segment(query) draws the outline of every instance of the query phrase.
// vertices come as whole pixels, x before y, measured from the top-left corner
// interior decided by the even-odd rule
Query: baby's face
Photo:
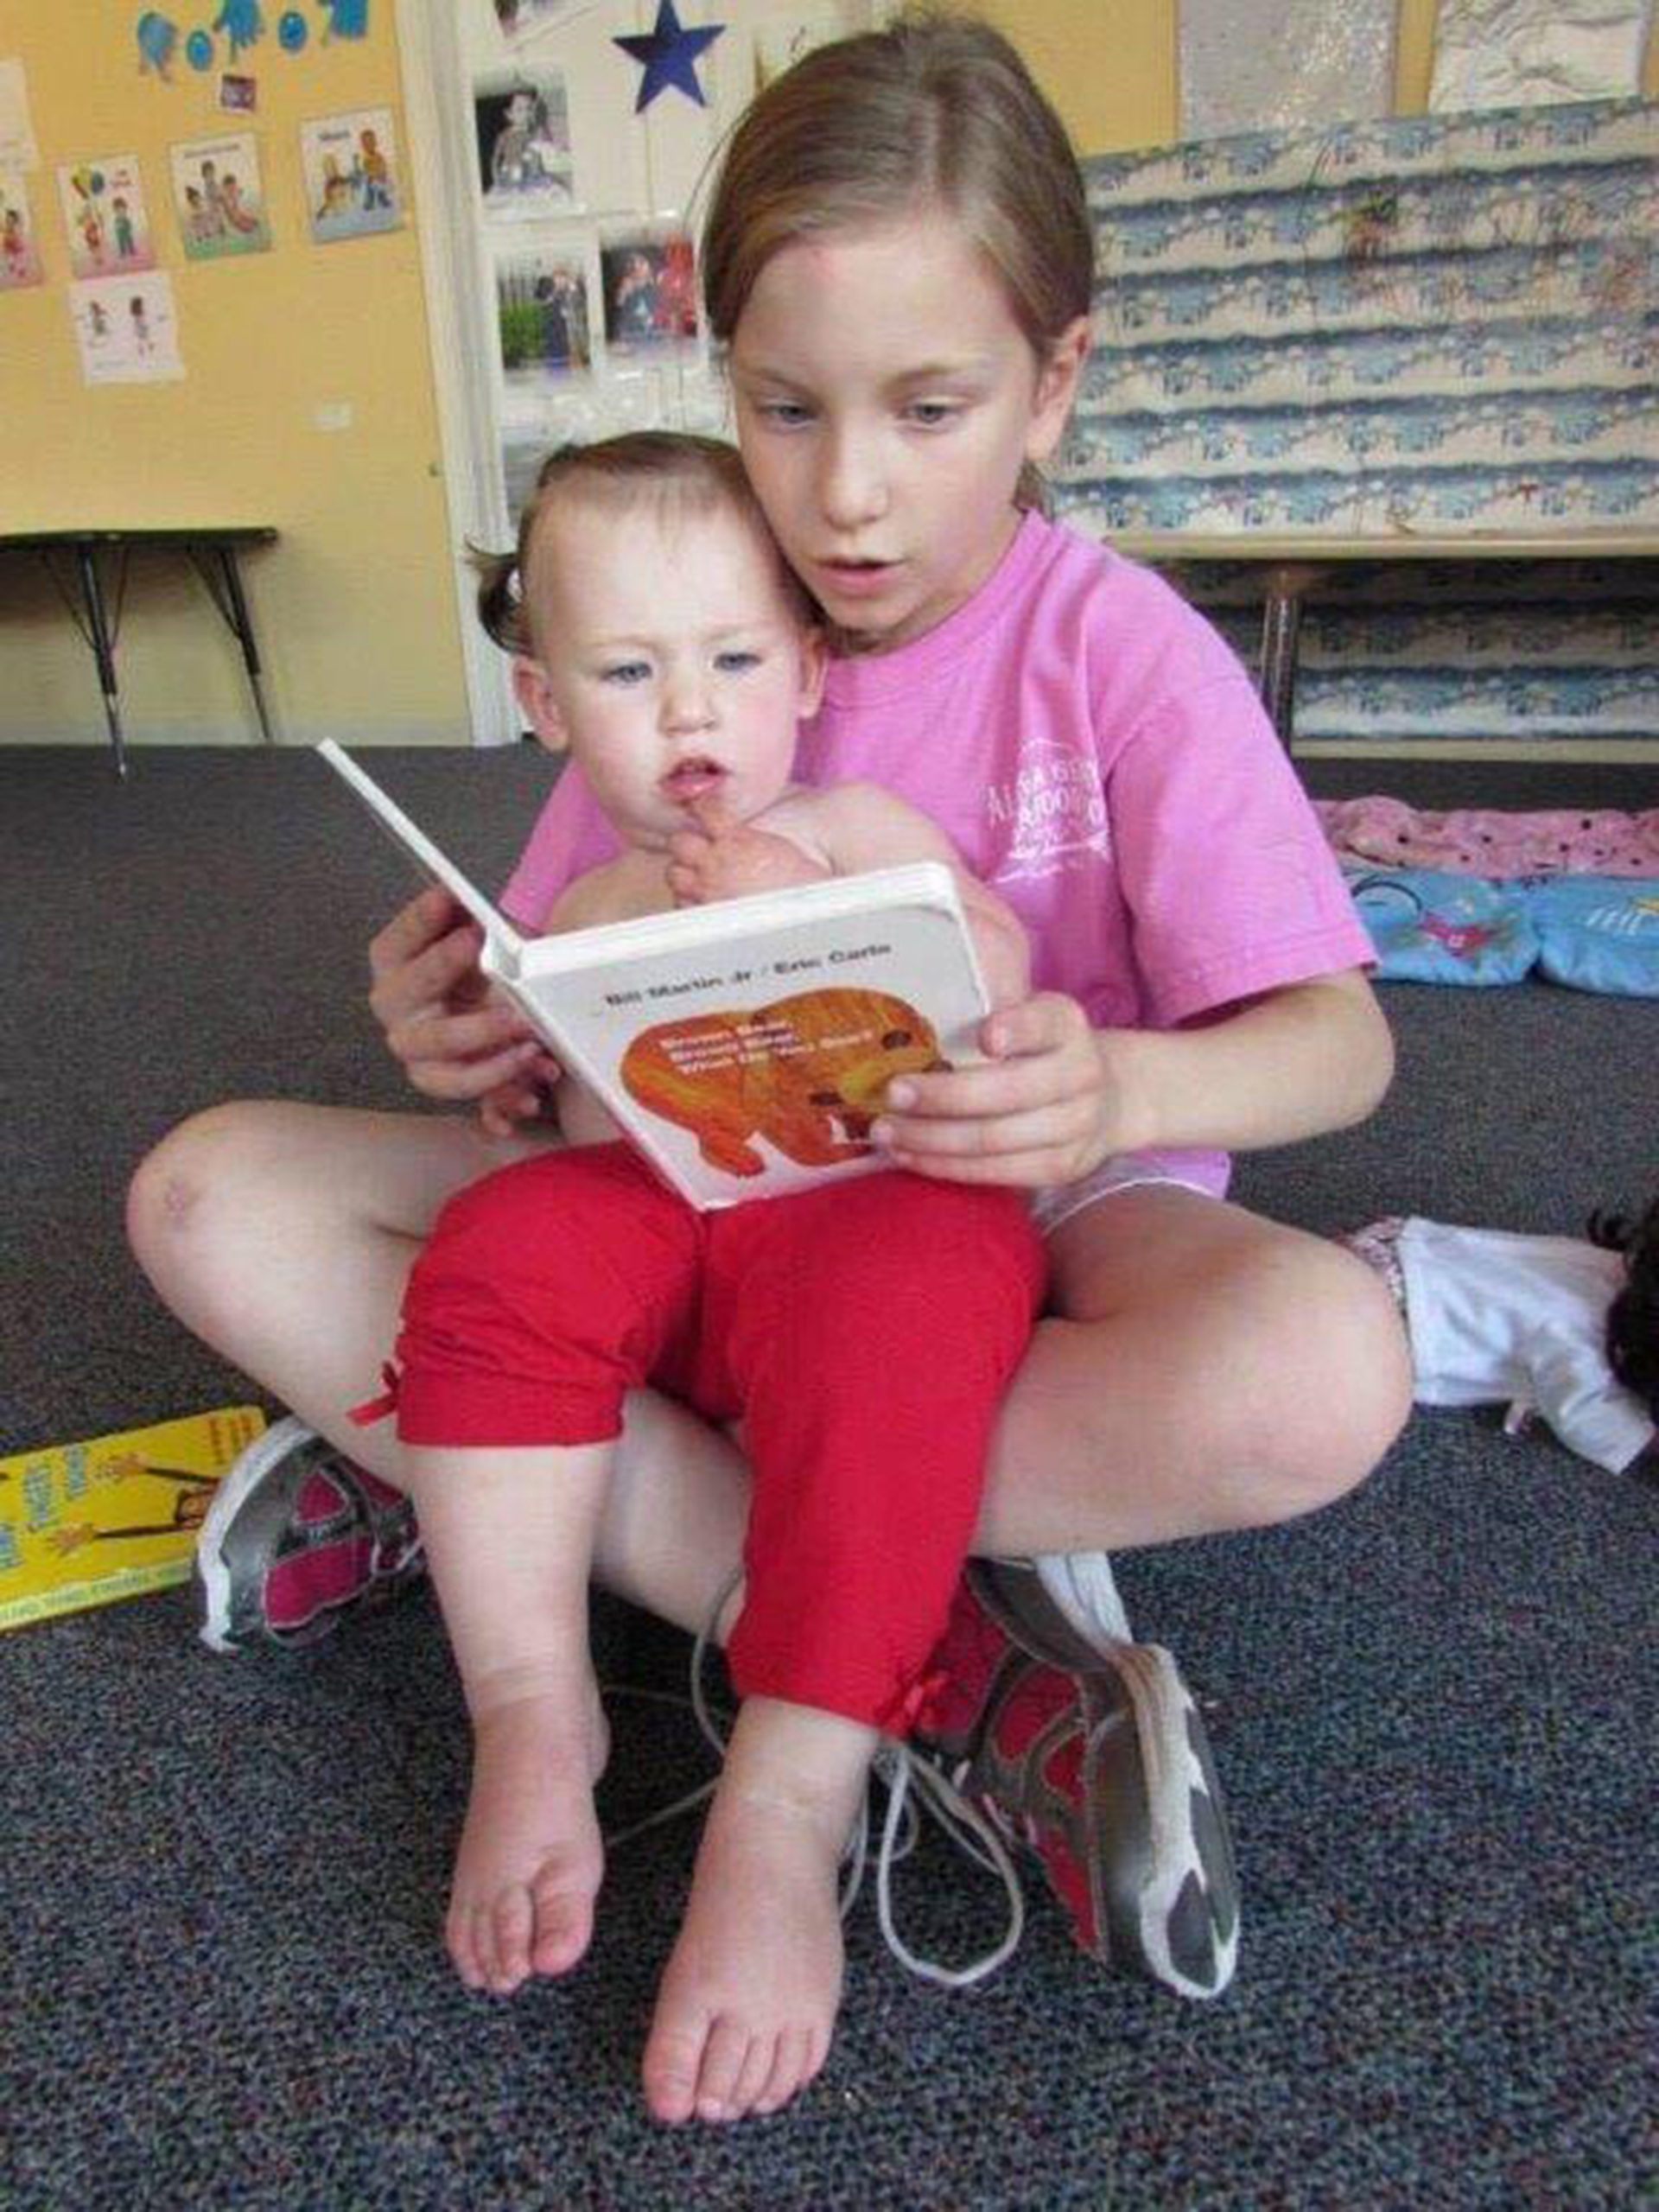
[[[791,785],[798,721],[815,711],[823,686],[823,645],[785,595],[774,553],[753,523],[725,508],[702,514],[646,502],[620,514],[575,495],[559,514],[545,517],[531,552],[531,623],[547,659],[514,664],[518,694],[547,747],[568,747],[625,844],[657,849],[689,821],[691,801],[714,798],[734,821],[753,821]]]
[[[546,747],[568,749],[625,844],[657,849],[689,821],[691,801],[715,798],[731,819],[751,822],[791,785],[798,721],[815,711],[823,686],[823,642],[786,598],[774,554],[753,524],[725,508],[699,514],[647,504],[620,514],[575,495],[561,512],[543,518],[530,555],[531,625],[547,659],[514,664],[517,692]]]
[[[654,850],[689,822],[691,802],[715,798],[732,819],[747,821],[773,804],[791,782],[798,722],[815,710],[823,684],[823,645],[786,597],[772,550],[750,521],[723,507],[702,514],[646,502],[620,513],[577,496],[537,531],[527,582],[533,632],[547,658],[515,664],[518,694],[545,744],[572,751],[594,797],[626,843]]]

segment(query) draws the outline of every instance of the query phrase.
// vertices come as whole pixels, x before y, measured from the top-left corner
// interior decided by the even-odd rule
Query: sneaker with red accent
[[[195,1574],[201,1607],[200,1636],[215,1651],[232,1652],[264,1646],[292,1651],[332,1633],[348,1612],[386,1602],[424,1573],[423,1552],[412,1505],[406,1497],[352,1462],[299,1420],[290,1416],[273,1425],[240,1455],[220,1482],[198,1536]]]
[[[1157,1645],[1082,1637],[1023,1561],[970,1561],[931,1666],[946,1678],[930,1700],[915,1748],[934,1752],[963,1794],[981,1805],[1008,1838],[1035,1851],[1083,1948],[1104,1963],[1130,1966],[1185,1996],[1207,1999],[1224,1990],[1236,1969],[1239,1929],[1238,1891],[1226,1816],[1202,1718],[1169,1651]]]

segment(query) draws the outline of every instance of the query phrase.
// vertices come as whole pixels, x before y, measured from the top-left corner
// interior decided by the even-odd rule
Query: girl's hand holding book
[[[987,1061],[946,1073],[906,1076],[889,1086],[883,1114],[872,1134],[899,1166],[943,1179],[1033,1187],[1069,1181],[1090,1171],[1109,1154],[1149,1141],[1128,1127],[1127,1102],[1111,1071],[1110,1033],[1095,1033],[1078,1003],[1058,993],[1041,993],[989,1016],[981,1034]]]
[[[451,1102],[492,1101],[484,1120],[493,1134],[540,1109],[539,1082],[550,1071],[556,1080],[558,1071],[517,1012],[494,994],[478,968],[481,935],[447,891],[434,885],[408,903],[372,941],[370,1007],[413,1086],[425,1096]]]

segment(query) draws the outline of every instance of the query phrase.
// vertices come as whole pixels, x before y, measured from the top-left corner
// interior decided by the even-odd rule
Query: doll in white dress
[[[1414,1216],[1379,1220],[1341,1240],[1387,1278],[1404,1315],[1411,1345],[1416,1402],[1441,1408],[1504,1403],[1506,1430],[1518,1433],[1535,1415],[1568,1448],[1611,1472],[1659,1461],[1659,1198],[1637,1220],[1595,1214],[1585,1239],[1529,1235],[1452,1225]]]

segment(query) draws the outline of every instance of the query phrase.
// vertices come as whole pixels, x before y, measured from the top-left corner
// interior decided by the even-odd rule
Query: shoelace
[[[899,1963],[917,1977],[950,1990],[971,1986],[999,1970],[1017,1950],[1024,1931],[1025,1903],[1018,1876],[1001,1835],[940,1767],[900,1742],[884,1740],[873,1764],[872,1780],[886,1790],[886,1804],[874,1855],[877,1918],[886,1947]],[[978,1957],[957,1968],[925,1957],[910,1948],[898,1931],[893,1898],[893,1870],[917,1847],[923,1814],[931,1815],[950,1842],[970,1861],[1000,1878],[1007,1901],[1007,1921],[1003,1936]],[[670,1693],[607,1684],[607,1694],[692,1711],[701,1732],[717,1758],[723,1762],[729,1716],[709,1707],[702,1677],[716,1623],[739,1579],[735,1575],[722,1592],[693,1646],[689,1700]],[[845,1922],[860,1896],[870,1858],[871,1807],[868,1792],[844,1851],[839,1912]],[[718,1776],[605,1839],[608,1851],[687,1814],[708,1800],[718,1785]]]

